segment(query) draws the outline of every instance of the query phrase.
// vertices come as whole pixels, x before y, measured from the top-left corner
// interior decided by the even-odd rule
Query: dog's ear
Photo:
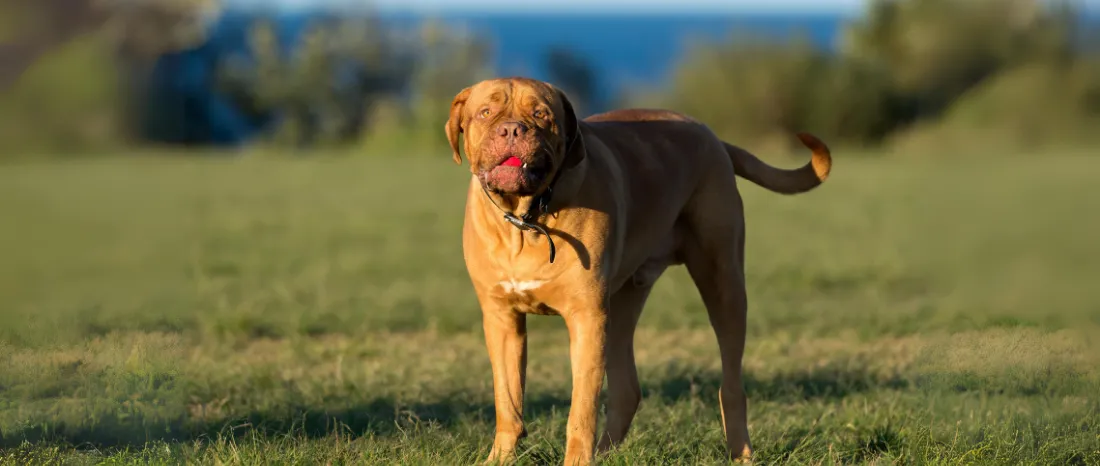
[[[453,99],[450,110],[448,119],[445,125],[445,133],[453,152],[453,159],[455,163],[461,165],[462,161],[460,149],[460,135],[464,132],[463,123],[463,115],[466,103],[472,91],[472,87],[467,87],[458,93]]]
[[[562,132],[564,138],[566,154],[564,154],[563,163],[563,168],[572,168],[581,162],[584,158],[586,154],[586,150],[580,128],[581,122],[579,117],[567,95],[561,89],[555,89],[558,98],[561,103],[564,114],[562,119],[563,123]]]

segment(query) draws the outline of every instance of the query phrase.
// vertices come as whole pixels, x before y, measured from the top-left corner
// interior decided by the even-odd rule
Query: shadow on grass
[[[882,378],[861,370],[849,369],[824,369],[811,372],[806,371],[786,372],[764,378],[757,377],[750,373],[745,373],[744,384],[747,395],[750,400],[770,401],[788,401],[795,402],[816,399],[837,400],[861,393],[882,389],[891,390],[902,390],[910,385],[909,381],[896,377]],[[717,391],[721,383],[721,373],[708,371],[703,373],[683,373],[675,377],[668,377],[655,384],[643,384],[643,393],[663,400],[674,401],[699,394],[704,397],[717,396]],[[701,392],[702,388],[710,392]]]
[[[432,402],[404,404],[393,398],[382,397],[363,404],[337,409],[322,409],[312,406],[280,406],[277,411],[256,411],[246,415],[209,421],[185,415],[167,417],[138,413],[83,420],[80,425],[48,424],[29,425],[0,434],[0,448],[10,448],[26,442],[38,442],[105,449],[134,447],[157,441],[170,442],[250,435],[270,437],[303,436],[309,438],[324,437],[338,431],[356,436],[369,435],[383,437],[403,434],[422,426],[447,428],[463,423],[493,423],[494,409],[491,403],[468,392],[455,392]],[[897,390],[909,385],[902,379],[882,379],[861,371],[845,369],[787,373],[762,379],[746,373],[745,384],[749,399],[761,401],[823,399],[838,399],[873,390]],[[685,368],[663,376],[643,381],[642,388],[647,402],[671,403],[701,397],[717,404],[716,394],[722,379],[719,372],[694,372]],[[526,394],[525,413],[528,420],[548,416],[553,412],[566,413],[570,404],[567,396],[535,392]]]

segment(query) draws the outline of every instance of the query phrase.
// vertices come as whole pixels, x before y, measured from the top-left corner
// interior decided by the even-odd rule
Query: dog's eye
[[[539,109],[540,110],[535,110],[533,114],[534,117],[540,119],[544,118],[546,114],[543,110]]]
[[[490,109],[484,109],[479,113],[479,117],[482,118],[487,118],[490,114],[491,113]]]

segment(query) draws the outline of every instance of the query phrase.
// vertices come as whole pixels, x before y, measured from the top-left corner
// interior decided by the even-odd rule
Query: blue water
[[[606,101],[628,88],[639,86],[658,86],[666,82],[692,42],[726,40],[743,34],[779,38],[801,35],[822,49],[831,49],[844,25],[851,18],[839,13],[811,15],[772,14],[711,15],[702,14],[656,15],[634,14],[629,16],[560,14],[453,14],[433,19],[449,25],[463,27],[489,40],[492,45],[492,65],[497,76],[523,75],[548,80],[544,57],[552,47],[566,47],[585,58],[594,69],[597,79],[597,100]],[[242,11],[230,11],[212,24],[208,42],[194,49],[162,57],[154,71],[144,131],[147,137],[165,143],[237,145],[248,141],[277,119],[277,115],[249,115],[214,88],[215,66],[219,59],[236,54],[247,54],[246,36],[248,24],[255,15]],[[275,17],[280,42],[289,49],[315,13],[281,13]],[[381,16],[385,25],[398,29],[414,29],[429,17],[391,13]],[[1092,26],[1100,25],[1100,17],[1093,13],[1084,21]]]
[[[596,15],[482,15],[468,14],[435,18],[446,24],[465,27],[489,40],[493,47],[492,67],[499,76],[524,75],[546,80],[545,55],[551,47],[566,46],[588,60],[598,76],[597,92],[603,100],[629,86],[662,84],[683,57],[686,46],[697,40],[723,40],[738,32],[777,37],[804,34],[820,47],[830,48],[845,19],[841,16],[746,15],[736,16],[706,15],[644,15],[622,16]],[[219,59],[231,55],[247,54],[246,31],[252,15],[241,12],[229,12],[212,25],[208,42],[197,48],[163,57],[155,69],[144,133],[152,139],[172,143],[234,145],[246,142],[274,120],[272,115],[247,115],[213,87],[215,66]],[[280,40],[289,47],[313,15],[284,13],[275,18]],[[399,29],[414,28],[427,18],[409,15],[390,14],[383,16],[384,24]]]
[[[499,75],[524,75],[546,80],[545,55],[554,46],[565,46],[585,57],[601,77],[601,90],[612,93],[615,87],[634,84],[657,85],[663,83],[675,65],[684,58],[686,47],[698,40],[711,41],[728,39],[734,34],[750,34],[781,38],[804,33],[814,44],[830,49],[845,18],[839,15],[799,15],[765,14],[732,16],[714,15],[636,15],[628,16],[559,14],[538,16],[509,14],[505,15],[466,14],[440,18],[446,24],[468,27],[471,31],[489,38],[493,45],[493,66]],[[393,26],[407,28],[422,21],[424,17],[389,15],[385,19]]]

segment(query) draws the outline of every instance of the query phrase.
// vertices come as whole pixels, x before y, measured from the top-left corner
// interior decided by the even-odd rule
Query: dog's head
[[[461,145],[471,165],[471,170],[487,188],[504,194],[521,195],[534,195],[546,186],[557,171],[577,164],[584,156],[585,151],[577,116],[572,105],[564,93],[547,83],[525,78],[508,78],[483,81],[461,91],[454,98],[445,130],[453,152],[454,161],[461,165],[460,136],[464,139]]]

